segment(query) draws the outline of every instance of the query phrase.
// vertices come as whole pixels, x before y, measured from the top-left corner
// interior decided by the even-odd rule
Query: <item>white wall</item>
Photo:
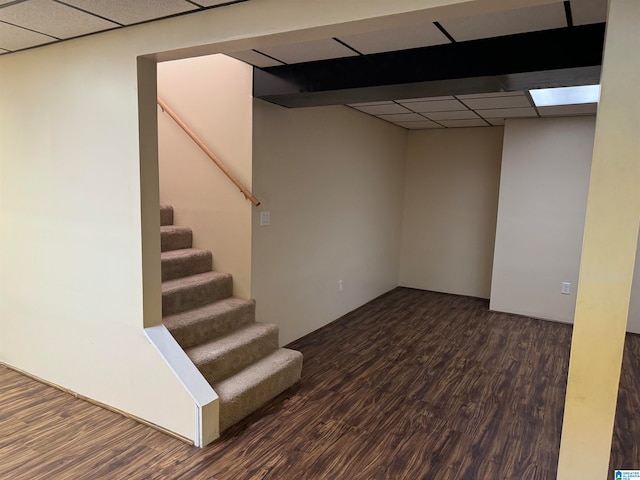
[[[257,320],[279,324],[281,343],[287,343],[320,327],[398,285],[399,257],[406,130],[345,107],[328,107],[288,109],[257,100],[254,104],[254,192],[264,203],[253,212],[253,295],[257,302]],[[271,211],[271,226],[259,227],[259,211]],[[338,292],[337,283],[342,278],[344,289]]]
[[[400,282],[402,286],[485,298],[489,298],[497,211],[503,129],[495,127],[415,131],[409,133],[405,187]]]
[[[213,251],[214,269],[234,274],[234,295],[249,298],[251,288],[251,214],[252,204],[239,192],[237,188],[168,115],[159,110],[158,116],[160,199],[162,203],[174,204],[174,223],[193,228],[193,247]],[[249,65],[224,55],[211,55],[162,63],[158,65],[158,95],[167,103],[213,152],[247,187],[251,189],[252,109],[252,69]]]
[[[596,117],[572,117],[570,118],[524,119],[507,121],[505,128],[501,178],[490,309],[565,322],[573,321],[580,258]],[[561,282],[571,282],[571,295],[561,295]]]

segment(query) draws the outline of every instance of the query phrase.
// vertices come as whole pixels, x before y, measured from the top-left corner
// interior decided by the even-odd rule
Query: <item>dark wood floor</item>
[[[555,479],[571,333],[570,326],[487,312],[487,301],[398,288],[292,345],[306,355],[301,383],[225,433],[218,441],[201,451],[154,430],[0,367],[0,479],[274,479],[278,480],[317,479],[479,479],[547,480]],[[617,468],[640,468],[640,337],[628,336],[611,463]]]

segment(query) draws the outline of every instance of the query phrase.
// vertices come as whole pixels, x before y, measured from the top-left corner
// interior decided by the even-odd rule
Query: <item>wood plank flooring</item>
[[[485,300],[397,288],[322,329],[291,344],[306,355],[301,383],[229,430],[213,445],[201,450],[142,425],[0,367],[0,479],[22,480],[51,479],[280,479],[371,479],[550,480],[555,478],[560,436],[571,332],[571,326],[489,312]],[[640,336],[628,336],[611,461],[612,468],[640,468]]]

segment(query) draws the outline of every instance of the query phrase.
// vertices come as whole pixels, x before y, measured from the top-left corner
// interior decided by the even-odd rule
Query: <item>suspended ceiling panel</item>
[[[447,20],[440,22],[446,31],[458,42],[529,32],[566,27],[567,22],[564,5],[562,2],[524,8],[473,17]]]
[[[433,23],[417,25],[404,28],[390,29],[356,35],[344,36],[339,37],[339,39],[362,54],[369,54],[401,50],[449,43],[450,41]]]
[[[65,40],[76,37],[124,27],[130,25],[213,8],[230,8],[235,4],[250,0],[71,0],[0,0],[0,54],[7,54],[12,52]]]
[[[245,51],[234,52],[227,54],[227,55],[254,66],[260,68],[265,68],[275,66],[283,65],[283,63],[254,50],[247,50]]]
[[[230,3],[229,0],[191,0],[192,2],[193,3],[199,5],[203,7],[208,7],[221,6]]]
[[[522,118],[556,116],[596,115],[596,104],[572,105],[536,108],[527,92],[519,92],[495,92],[491,93],[436,97],[393,101],[360,103],[347,105],[352,108],[410,130],[423,129],[498,126],[504,125],[506,118]],[[397,110],[400,107],[404,113],[383,113]]]
[[[122,25],[129,25],[198,9],[196,5],[183,0],[137,0],[133,1],[127,0],[64,0],[65,4],[70,5],[99,16]]]
[[[478,115],[474,112],[470,110],[461,110],[457,111],[430,112],[423,114],[428,118],[435,121],[446,120],[454,120],[473,119],[478,118]]]
[[[527,107],[531,105],[527,97],[523,95],[519,95],[517,96],[510,96],[470,98],[463,99],[463,103],[469,108],[475,110],[480,109],[495,109],[506,108]]]
[[[118,27],[117,24],[58,3],[51,0],[31,0],[29,1],[10,5],[0,9],[0,21],[60,39],[66,39],[86,34]]]
[[[320,40],[260,49],[260,52],[281,62],[287,64],[291,64],[338,58],[355,56],[359,54],[333,39],[329,38]]]
[[[28,30],[5,23],[0,22],[0,46],[4,50],[11,51],[24,49],[52,42],[56,38]]]
[[[573,25],[581,25],[597,23],[602,23],[606,21],[607,7],[607,0],[572,0],[570,2],[573,20]]]
[[[538,110],[541,116],[562,116],[585,115],[595,115],[597,112],[597,104],[592,103],[590,104],[567,105],[543,107],[539,107]]]
[[[443,120],[439,122],[442,126],[449,128],[474,127],[478,127],[489,126],[489,124],[484,120],[480,118],[475,119],[471,119],[449,120]]]
[[[372,115],[391,114],[412,113],[410,110],[397,103],[391,101],[383,104],[371,105],[360,105],[356,107],[359,110]]]
[[[427,100],[410,102],[405,100],[398,100],[398,102],[409,107],[414,111],[419,113],[448,111],[455,110],[464,110],[467,108],[455,98],[450,100]]]

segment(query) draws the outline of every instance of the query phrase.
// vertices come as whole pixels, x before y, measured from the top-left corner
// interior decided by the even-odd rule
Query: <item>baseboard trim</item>
[[[132,420],[136,422],[154,429],[160,432],[190,445],[194,445],[194,442],[190,439],[167,429],[158,425],[126,412],[111,406],[85,396],[49,381],[43,379],[13,366],[0,361],[0,366],[4,367],[50,387],[52,387],[62,392],[106,410],[119,414],[124,417]]]

